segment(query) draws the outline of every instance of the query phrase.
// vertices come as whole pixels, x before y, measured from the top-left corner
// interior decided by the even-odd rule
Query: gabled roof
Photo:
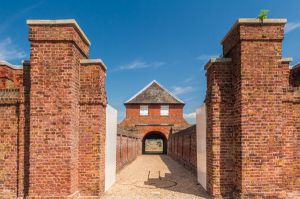
[[[176,96],[161,85],[155,80],[154,80],[135,95],[124,103],[125,104],[184,104],[184,102],[178,98]]]

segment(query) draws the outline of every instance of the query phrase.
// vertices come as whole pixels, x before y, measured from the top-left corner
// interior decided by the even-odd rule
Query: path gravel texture
[[[202,186],[197,184],[196,176],[181,165],[166,155],[141,155],[133,162],[120,171],[120,172],[117,176],[117,182],[107,191],[103,197],[105,199],[194,199],[209,198],[208,194],[205,191]]]

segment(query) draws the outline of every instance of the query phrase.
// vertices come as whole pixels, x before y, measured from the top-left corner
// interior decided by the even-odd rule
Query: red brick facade
[[[149,112],[148,116],[140,116],[140,105],[136,104],[137,105],[133,105],[129,104],[131,105],[126,105],[126,116],[124,120],[120,123],[119,127],[135,127],[138,129],[139,135],[142,139],[147,133],[156,131],[163,133],[168,139],[170,132],[174,129],[183,128],[189,126],[183,117],[183,105],[169,105],[169,116],[160,116],[160,109],[161,105],[157,104],[149,104]]]
[[[105,65],[99,60],[88,60],[89,42],[82,31],[74,20],[45,21],[28,21],[30,46],[30,63],[24,62],[24,70],[16,70],[8,66],[0,66],[0,78],[1,82],[0,99],[1,118],[0,122],[1,130],[1,139],[0,146],[5,152],[0,159],[0,197],[7,197],[11,198],[22,197],[32,198],[36,197],[67,198],[77,198],[81,196],[100,196],[104,190],[105,118],[106,97],[105,86]]]
[[[285,20],[265,20],[263,24],[259,20],[240,19],[222,41],[224,58],[211,61],[206,67],[207,73],[207,94],[206,98],[207,110],[207,156],[208,190],[210,194],[216,198],[285,198],[293,192],[299,191],[299,153],[297,149],[299,145],[299,117],[297,112],[299,108],[290,78],[291,73],[288,60],[282,59],[282,42],[284,35],[284,28]]]

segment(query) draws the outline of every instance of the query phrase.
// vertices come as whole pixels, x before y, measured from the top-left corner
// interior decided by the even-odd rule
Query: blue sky
[[[14,64],[20,64],[20,60],[29,59],[30,55],[26,19],[64,19],[75,18],[92,43],[90,58],[101,58],[106,64],[108,68],[107,81],[108,102],[119,111],[119,119],[124,118],[124,102],[150,82],[155,79],[187,103],[184,111],[189,122],[194,122],[194,110],[202,104],[205,96],[206,84],[204,65],[211,56],[217,56],[221,54],[221,48],[220,41],[238,18],[249,18],[256,17],[261,9],[270,9],[269,18],[288,18],[286,37],[284,41],[284,57],[294,57],[293,65],[300,60],[299,50],[300,46],[300,17],[299,12],[300,0],[242,0],[143,0],[77,1],[73,0],[11,1],[1,1],[0,24],[0,60],[4,59]]]

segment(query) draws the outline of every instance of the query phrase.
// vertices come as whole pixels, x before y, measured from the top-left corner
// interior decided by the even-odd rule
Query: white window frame
[[[161,105],[160,110],[160,116],[169,116],[169,105]]]
[[[149,106],[147,105],[140,105],[140,116],[148,116],[149,114]]]

